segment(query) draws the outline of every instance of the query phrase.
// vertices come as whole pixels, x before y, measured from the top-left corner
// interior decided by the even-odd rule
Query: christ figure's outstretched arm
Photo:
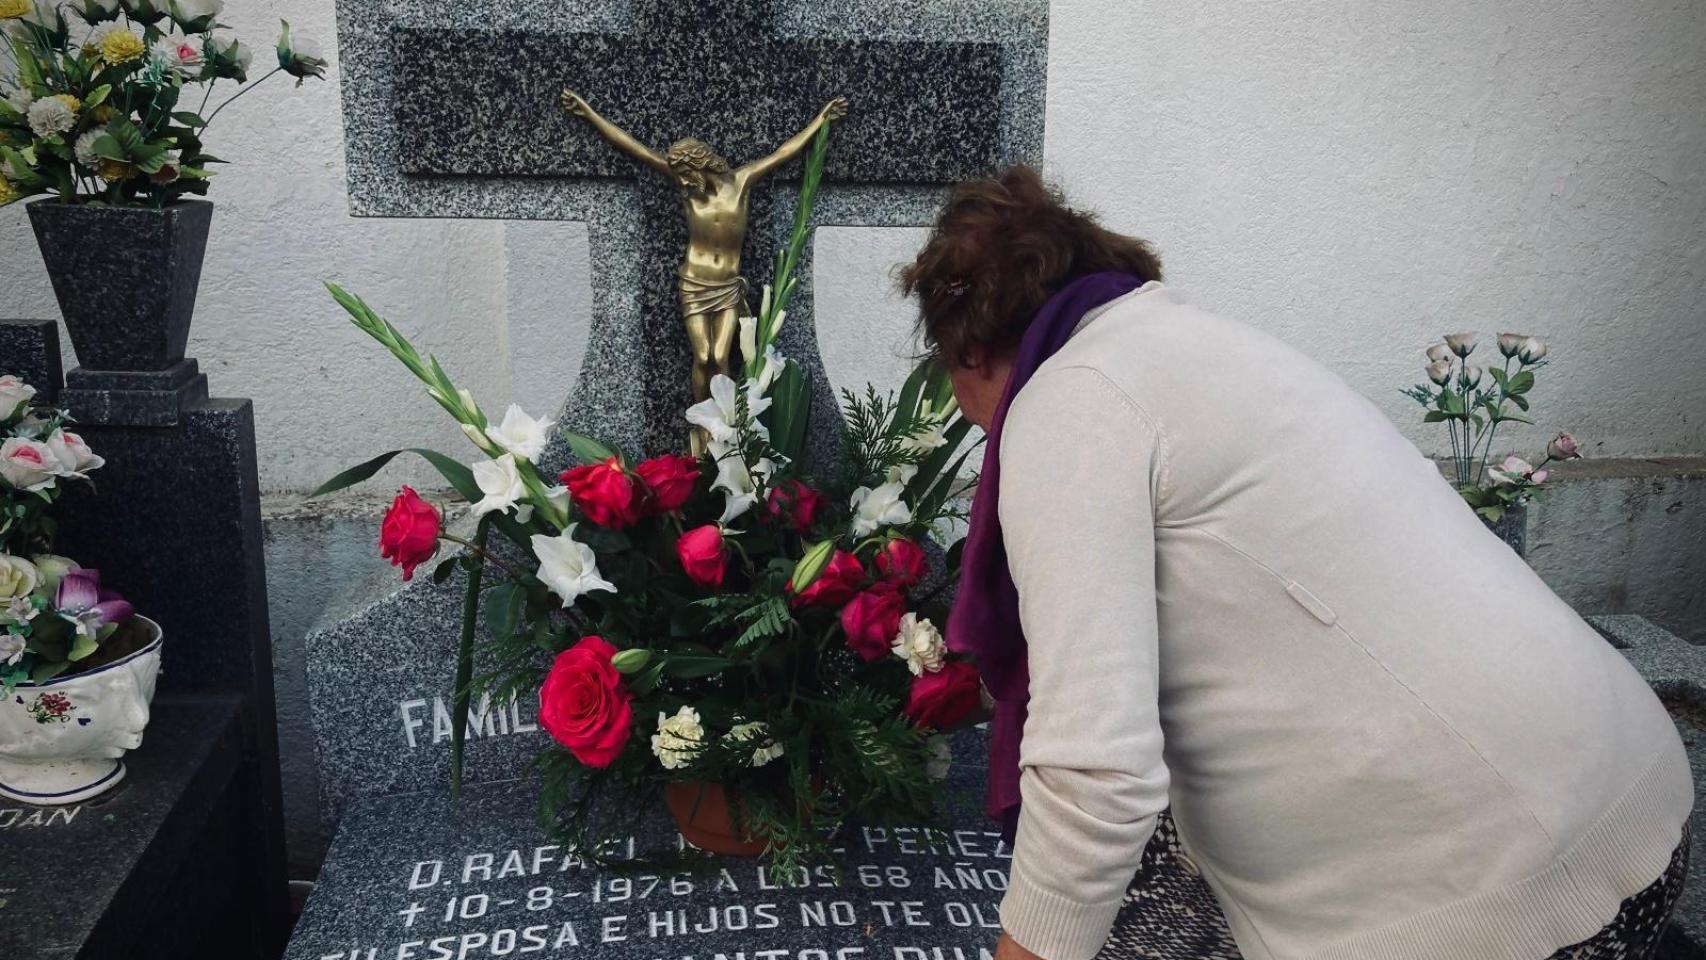
[[[665,158],[637,140],[624,130],[612,123],[594,110],[580,95],[566,88],[561,95],[561,104],[572,115],[581,117],[589,122],[605,139],[636,160],[666,175],[670,175],[671,171]]]
[[[741,167],[737,172],[738,176],[749,182],[758,179],[795,157],[808,146],[823,124],[842,119],[848,111],[848,98],[838,96],[825,105],[809,124],[767,156]]]

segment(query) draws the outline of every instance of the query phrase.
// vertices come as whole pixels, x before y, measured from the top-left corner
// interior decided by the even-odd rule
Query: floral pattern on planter
[[[28,704],[27,709],[38,724],[59,723],[67,723],[73,718],[69,715],[78,708],[69,697],[62,693],[49,691],[39,694]]]

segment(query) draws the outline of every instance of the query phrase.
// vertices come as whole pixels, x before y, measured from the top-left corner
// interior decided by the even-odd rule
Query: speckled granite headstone
[[[560,415],[565,425],[645,453],[682,444],[688,353],[676,303],[675,276],[686,238],[673,186],[622,157],[556,105],[558,91],[572,84],[606,116],[659,149],[681,136],[701,136],[736,164],[770,152],[835,94],[849,96],[852,112],[834,128],[828,175],[815,215],[817,224],[928,224],[948,183],[1013,161],[1040,161],[1047,34],[1047,0],[863,0],[752,2],[669,0],[441,4],[418,0],[338,0],[339,38],[351,206],[356,216],[471,217],[580,220],[589,223],[593,293],[591,338],[576,389]],[[360,597],[307,639],[307,673],[325,813],[330,824],[356,796],[442,789],[447,780],[449,669],[460,611],[459,580]],[[475,718],[467,768],[473,781],[517,776],[542,743],[531,704],[490,705]],[[754,199],[743,265],[748,278],[761,285],[793,215],[799,164],[778,171]],[[832,445],[830,388],[815,346],[809,263],[804,264],[780,348],[808,368],[817,383],[819,456]]]

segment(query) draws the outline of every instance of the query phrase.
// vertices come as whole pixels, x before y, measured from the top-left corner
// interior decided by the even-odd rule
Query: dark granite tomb
[[[154,715],[140,747],[125,757],[130,773],[119,789],[74,808],[45,808],[19,815],[6,847],[0,927],[0,956],[120,958],[166,956],[274,957],[285,939],[288,921],[268,630],[252,411],[248,400],[211,399],[192,359],[160,373],[116,373],[75,369],[59,385],[56,321],[0,322],[0,370],[31,371],[41,395],[71,409],[80,433],[108,462],[91,484],[69,487],[54,513],[61,525],[56,550],[93,568],[163,628],[164,640]]]

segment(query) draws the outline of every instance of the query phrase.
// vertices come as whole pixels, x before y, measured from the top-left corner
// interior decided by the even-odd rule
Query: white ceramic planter
[[[122,754],[141,745],[158,674],[162,642],[161,627],[150,619],[138,617],[154,634],[151,643],[121,660],[84,673],[66,676],[41,684],[21,683],[0,704],[0,797],[37,805],[61,805],[87,800],[116,786],[125,776]]]

